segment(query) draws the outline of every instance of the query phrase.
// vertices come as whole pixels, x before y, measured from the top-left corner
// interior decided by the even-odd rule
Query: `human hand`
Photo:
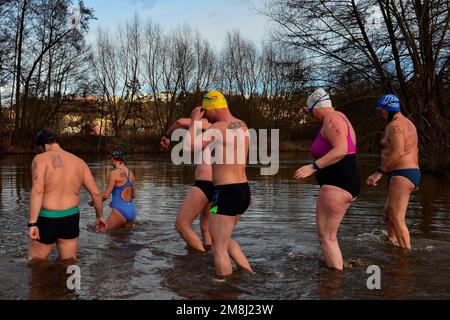
[[[191,116],[191,120],[194,121],[201,121],[205,112],[203,108],[201,107],[197,107],[192,111]]]
[[[307,165],[298,169],[294,174],[294,178],[298,180],[307,178],[308,177],[315,173],[316,171],[313,167],[312,165]]]
[[[367,178],[366,183],[368,187],[373,187],[377,186],[379,181],[383,176],[383,174],[379,172],[375,172]]]
[[[31,240],[35,241],[40,240],[40,236],[38,227],[36,226],[34,226],[29,228],[28,235],[30,236]]]
[[[99,232],[103,232],[107,231],[107,224],[106,220],[102,217],[96,219],[96,231]]]
[[[167,150],[169,148],[170,144],[171,141],[165,136],[164,135],[161,139],[160,144],[161,148],[164,148],[162,149]]]

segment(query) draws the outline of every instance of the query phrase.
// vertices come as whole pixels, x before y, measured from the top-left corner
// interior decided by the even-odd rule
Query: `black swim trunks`
[[[208,200],[208,202],[212,202],[214,189],[214,185],[213,185],[212,181],[198,180],[196,180],[194,186],[200,189],[205,195]]]
[[[39,216],[37,222],[37,226],[39,230],[40,239],[38,242],[49,245],[53,244],[59,239],[68,240],[75,239],[79,237],[79,227],[80,213],[60,218],[51,218]]]
[[[349,154],[342,159],[336,163],[325,168],[321,169],[315,173],[316,179],[320,186],[327,185],[335,186],[347,191],[355,198],[360,195],[361,185],[361,181],[359,171],[356,164],[356,158],[355,154]]]
[[[243,214],[248,208],[250,204],[251,197],[250,188],[248,183],[243,183],[239,184],[234,184],[215,186],[214,191],[213,200],[211,206],[211,213],[216,214],[230,216],[234,216]]]

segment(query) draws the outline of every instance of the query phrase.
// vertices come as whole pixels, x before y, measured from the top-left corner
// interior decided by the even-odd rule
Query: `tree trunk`
[[[20,130],[20,125],[22,114],[22,105],[20,97],[21,90],[20,81],[21,77],[22,59],[23,41],[25,22],[25,17],[27,12],[28,0],[23,0],[23,4],[21,9],[21,13],[18,31],[17,53],[16,68],[16,82],[15,86],[16,91],[15,96],[16,111],[15,118],[15,133],[18,134]]]

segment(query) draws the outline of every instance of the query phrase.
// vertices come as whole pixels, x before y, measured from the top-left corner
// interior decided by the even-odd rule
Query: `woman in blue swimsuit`
[[[110,206],[112,209],[111,213],[107,220],[107,228],[110,230],[125,227],[130,227],[133,225],[136,218],[136,209],[133,200],[135,198],[136,192],[134,176],[130,169],[128,169],[124,163],[124,158],[122,148],[114,148],[110,157],[114,170],[110,172],[107,186],[102,196],[103,201],[107,200],[112,194],[112,200]]]

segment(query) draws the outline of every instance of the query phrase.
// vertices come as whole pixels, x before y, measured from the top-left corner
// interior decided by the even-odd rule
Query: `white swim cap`
[[[309,112],[312,112],[314,108],[323,108],[332,107],[332,104],[331,99],[328,93],[322,88],[318,88],[318,89],[308,97],[307,104],[307,108]]]

